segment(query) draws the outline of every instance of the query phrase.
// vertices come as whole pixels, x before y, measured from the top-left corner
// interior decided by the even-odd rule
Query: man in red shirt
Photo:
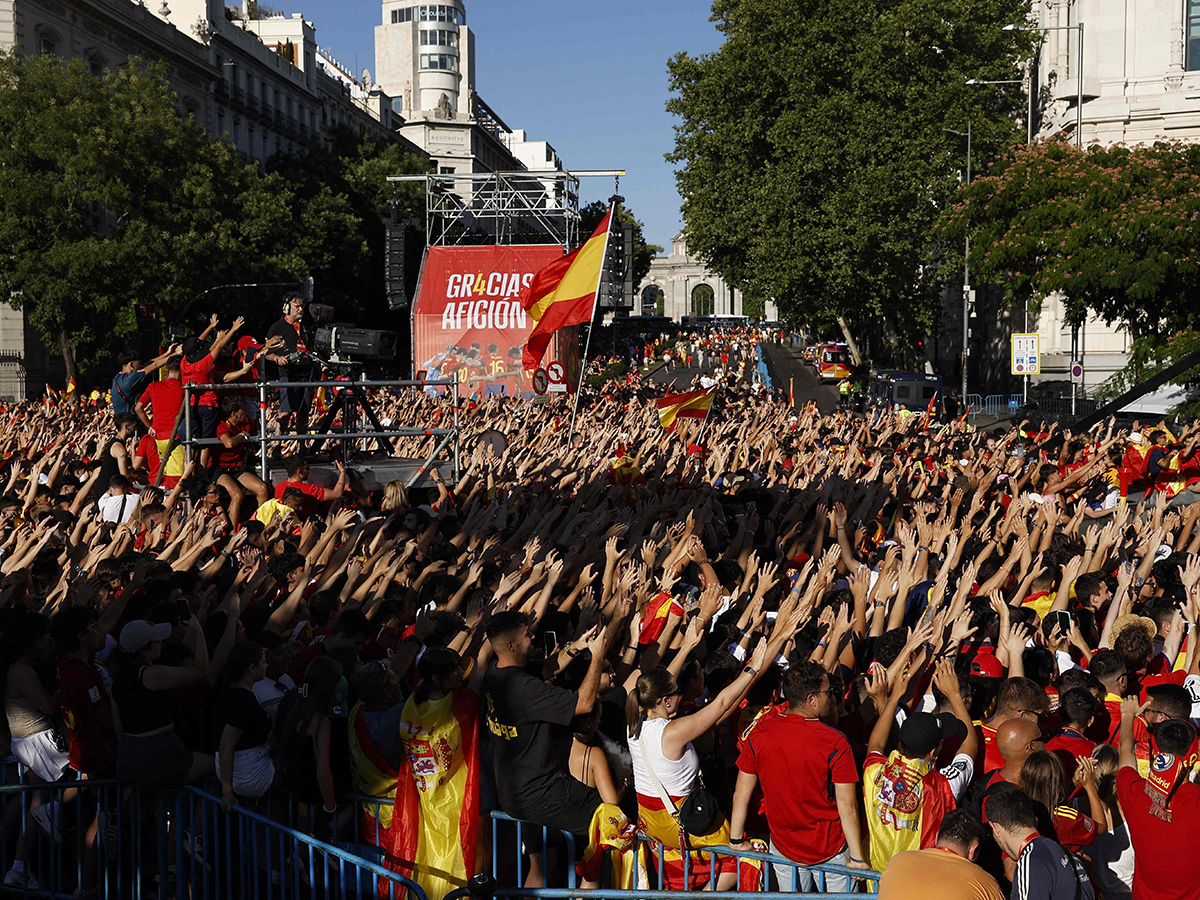
[[[1133,896],[1142,900],[1200,900],[1200,854],[1195,853],[1195,835],[1200,832],[1200,787],[1187,780],[1192,767],[1184,760],[1197,736],[1190,722],[1172,719],[1156,724],[1152,737],[1152,755],[1147,779],[1139,775],[1134,750],[1134,719],[1144,710],[1135,697],[1122,702],[1119,732],[1120,767],[1116,779],[1117,794],[1129,832],[1134,854]]]
[[[282,499],[283,492],[289,488],[296,488],[306,495],[306,503],[300,514],[300,518],[307,518],[317,512],[316,504],[340,499],[344,495],[348,481],[346,469],[339,460],[334,461],[339,471],[339,477],[333,488],[327,489],[309,482],[310,466],[306,458],[301,454],[295,454],[284,458],[288,479],[275,486],[275,499]]]
[[[1097,702],[1095,696],[1085,688],[1077,687],[1066,691],[1061,695],[1058,712],[1063,728],[1046,741],[1046,749],[1054,753],[1061,762],[1068,781],[1072,779],[1080,758],[1089,757],[1096,744],[1084,735],[1095,717]]]
[[[1128,680],[1126,664],[1123,658],[1114,650],[1099,650],[1088,663],[1088,671],[1100,681],[1105,691],[1102,707],[1097,709],[1095,720],[1085,736],[1099,743],[1115,743],[1120,722],[1120,704],[1127,690]]]
[[[746,842],[745,825],[750,799],[756,785],[762,782],[765,811],[771,834],[771,851],[805,866],[827,862],[854,868],[868,869],[862,846],[858,813],[857,770],[846,736],[821,722],[833,709],[829,676],[820,664],[807,661],[789,668],[782,679],[787,711],[765,720],[749,734],[737,763],[739,771],[732,810],[730,844],[736,847]],[[817,890],[812,872],[774,863],[780,890],[808,892]],[[847,876],[826,877],[827,892],[849,891]]]
[[[225,347],[244,323],[242,316],[236,319],[230,329],[217,332],[217,336],[210,347],[205,348],[203,340],[216,323],[215,315],[209,327],[199,338],[188,338],[184,344],[184,356],[180,368],[183,386],[194,384],[214,384],[219,378],[215,371],[217,359]],[[220,417],[220,402],[216,392],[210,390],[191,394],[192,438],[210,439],[215,437]],[[209,458],[209,447],[203,447],[200,456],[200,466],[206,468]]]
[[[997,745],[997,732],[1006,723],[1014,719],[1024,719],[1036,722],[1040,714],[1047,710],[1048,703],[1045,691],[1034,681],[1024,678],[1009,678],[999,688],[996,699],[996,711],[991,719],[980,727],[985,746],[983,767],[976,774],[980,776],[1003,767],[1004,759]]]

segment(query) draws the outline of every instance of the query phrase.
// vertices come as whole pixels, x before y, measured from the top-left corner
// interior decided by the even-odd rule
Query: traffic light
[[[916,353],[919,358],[924,358],[925,354],[925,343],[923,339],[921,339],[916,342]]]

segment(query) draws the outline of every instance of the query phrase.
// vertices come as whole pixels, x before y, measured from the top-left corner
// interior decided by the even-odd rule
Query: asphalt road
[[[812,367],[803,361],[800,349],[786,344],[767,343],[763,345],[764,351],[768,357],[776,380],[775,387],[785,392],[788,390],[789,379],[793,379],[796,405],[801,407],[810,400],[815,400],[821,413],[825,415],[836,410],[838,403],[837,387],[820,384]]]

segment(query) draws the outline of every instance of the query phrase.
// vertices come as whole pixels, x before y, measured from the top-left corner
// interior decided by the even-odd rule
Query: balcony
[[[244,89],[238,86],[234,86],[232,89],[232,97],[233,101],[236,105],[243,106],[245,105],[245,94]]]

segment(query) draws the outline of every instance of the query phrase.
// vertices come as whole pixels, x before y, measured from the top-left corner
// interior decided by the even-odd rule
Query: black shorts
[[[195,405],[191,409],[191,438],[196,439],[211,439],[216,437],[217,427],[220,421],[220,407],[215,407]]]
[[[561,777],[555,779],[554,787],[545,801],[535,806],[517,807],[512,811],[506,810],[511,817],[536,825],[545,825],[553,831],[566,831],[578,836],[584,836],[581,843],[577,842],[577,852],[582,853],[582,848],[587,846],[587,836],[594,813],[601,802],[599,791],[561,773]],[[527,824],[522,828],[522,838],[532,853],[540,850],[542,839],[541,829]]]

